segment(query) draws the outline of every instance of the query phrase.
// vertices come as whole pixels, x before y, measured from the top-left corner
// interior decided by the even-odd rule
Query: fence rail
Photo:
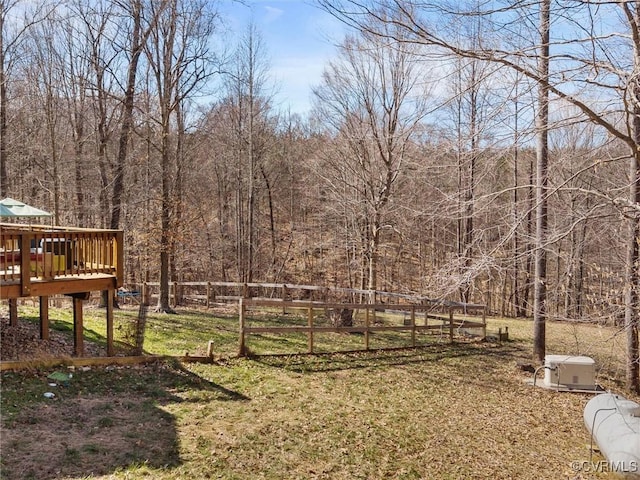
[[[414,294],[404,294],[384,291],[296,284],[251,282],[247,283],[239,282],[204,281],[187,281],[183,282],[170,282],[170,302],[175,306],[185,301],[199,301],[208,307],[219,301],[230,302],[236,302],[244,298],[262,299],[266,301],[277,299],[281,301],[328,303],[333,300],[349,298],[354,299],[359,298],[364,301],[350,303],[375,303],[386,298],[389,302],[396,299],[396,303],[405,302],[409,304],[422,304],[426,306],[447,308],[451,307],[463,311],[478,311],[486,306],[481,304],[468,304],[449,300],[437,299]],[[149,304],[158,291],[160,286],[159,282],[144,282],[141,286],[135,285],[128,286],[128,290],[141,291],[145,303]],[[391,303],[384,304],[384,308],[390,308]]]
[[[181,305],[188,301],[196,301],[209,307],[219,302],[239,304],[239,355],[247,355],[246,339],[251,335],[268,334],[306,334],[309,353],[315,353],[314,338],[315,334],[338,333],[359,333],[363,335],[363,350],[371,349],[370,339],[372,334],[383,332],[410,332],[412,348],[416,346],[416,337],[418,333],[439,331],[447,336],[452,343],[457,330],[481,330],[480,338],[487,338],[486,305],[468,304],[416,295],[358,289],[277,283],[243,282],[186,281],[182,282],[170,282],[170,301],[173,306]],[[304,325],[279,324],[254,326],[248,323],[247,310],[258,309],[281,309],[284,315],[289,310],[306,311],[306,320]],[[338,325],[327,322],[328,311],[345,309],[364,313],[364,322],[359,325]],[[141,293],[144,304],[150,304],[154,296],[159,293],[159,282],[144,282],[141,287],[129,286],[130,292]],[[384,325],[377,321],[380,311],[404,315],[403,324]],[[472,320],[463,317],[472,314],[482,320]],[[344,297],[361,301],[343,301]]]
[[[482,333],[482,338],[486,338],[486,308],[481,305],[450,305],[444,308],[444,314],[440,316],[428,313],[433,311],[433,305],[379,304],[344,303],[300,302],[258,299],[239,299],[239,355],[244,357],[247,353],[246,339],[248,335],[265,333],[272,334],[307,333],[308,353],[314,353],[314,335],[318,333],[362,333],[364,340],[363,350],[370,350],[370,334],[376,332],[403,331],[411,333],[411,346],[416,347],[416,334],[420,332],[446,329],[449,341],[453,342],[456,329],[480,329]],[[247,320],[247,310],[256,307],[272,308],[276,307],[285,309],[290,308],[306,310],[307,318],[307,325],[249,326]],[[364,324],[360,326],[320,325],[316,323],[317,311],[326,312],[330,309],[360,311],[364,311]],[[398,325],[380,325],[375,323],[376,311],[383,310],[387,311],[391,310],[395,313],[409,313],[408,324]],[[472,321],[455,316],[455,312],[464,309],[464,313],[474,312],[480,314],[482,321]],[[419,325],[415,319],[418,312],[424,312],[424,323]],[[428,319],[437,319],[440,323],[428,323]]]

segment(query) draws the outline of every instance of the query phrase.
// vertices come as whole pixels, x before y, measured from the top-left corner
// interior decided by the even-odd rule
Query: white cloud
[[[271,23],[275,21],[283,15],[284,11],[284,10],[269,6],[265,6],[264,9],[266,13],[265,12],[264,21],[266,23]]]

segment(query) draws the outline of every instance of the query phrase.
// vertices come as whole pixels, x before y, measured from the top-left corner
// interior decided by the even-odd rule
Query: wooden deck
[[[57,227],[33,226],[21,226],[13,224],[0,224],[0,299],[9,299],[23,297],[46,296],[57,294],[71,294],[119,288],[123,282],[123,231],[84,229],[73,229]]]
[[[113,355],[113,317],[112,302],[115,290],[123,285],[123,232],[114,230],[80,229],[62,227],[34,226],[0,223],[0,300],[9,300],[10,321],[13,326],[17,323],[17,299],[25,297],[40,297],[40,335],[42,339],[48,339],[48,296],[61,294],[73,297],[74,321],[74,353],[81,357],[84,351],[83,341],[82,303],[94,291],[107,291],[109,300],[107,310],[107,354]]]

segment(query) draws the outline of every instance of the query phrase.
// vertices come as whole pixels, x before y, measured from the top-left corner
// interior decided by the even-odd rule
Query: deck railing
[[[0,224],[0,283],[9,284],[19,283],[27,284],[33,281],[45,281],[99,274],[106,274],[115,276],[119,279],[118,284],[122,283],[123,273],[122,232],[113,230],[77,229],[36,226],[23,227],[13,224]]]

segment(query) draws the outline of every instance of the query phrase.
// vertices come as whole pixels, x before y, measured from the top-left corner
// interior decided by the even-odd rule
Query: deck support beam
[[[83,298],[73,297],[73,308],[74,330],[74,356],[84,356],[83,319]]]
[[[39,299],[39,309],[40,331],[40,339],[45,340],[49,339],[49,296],[40,296]]]
[[[107,356],[114,356],[114,347],[113,342],[114,338],[113,329],[114,303],[114,289],[108,289],[107,292],[106,319],[107,346]]]
[[[13,298],[9,299],[9,310],[10,326],[12,327],[16,327],[18,323],[17,298]]]

